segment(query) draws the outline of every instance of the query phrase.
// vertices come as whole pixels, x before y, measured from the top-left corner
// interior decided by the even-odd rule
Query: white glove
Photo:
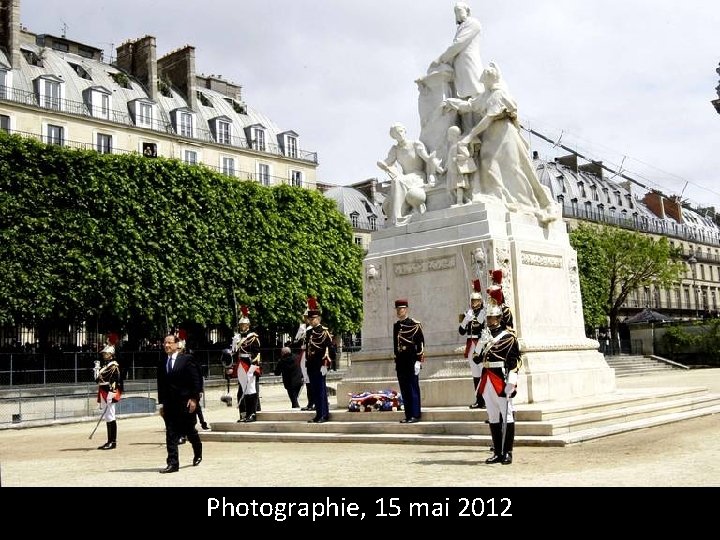
[[[117,395],[113,392],[108,392],[106,402],[110,404],[115,397]]]
[[[322,375],[322,376],[326,376],[328,371],[328,370],[327,366],[323,365],[320,370]]]
[[[505,393],[507,397],[510,397],[515,389],[515,385],[510,383],[507,383],[505,386]]]
[[[474,318],[474,314],[472,310],[468,310],[470,311],[467,311],[462,322],[461,321],[461,325],[463,328]]]
[[[420,371],[422,366],[420,361],[416,361],[414,365],[414,373],[416,376],[419,375]]]

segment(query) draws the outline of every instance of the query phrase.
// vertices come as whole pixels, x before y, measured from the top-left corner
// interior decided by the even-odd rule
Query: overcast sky
[[[271,117],[281,129],[292,129],[300,135],[300,148],[319,153],[318,180],[342,185],[385,175],[375,166],[393,143],[387,131],[394,122],[404,123],[411,138],[419,137],[418,92],[414,82],[454,38],[453,0],[125,0],[118,2],[91,0],[21,0],[21,21],[30,31],[61,36],[66,25],[66,37],[106,50],[106,56],[124,41],[150,35],[157,37],[158,57],[187,44],[196,47],[196,71],[207,75],[215,73],[243,86],[244,101]],[[511,0],[493,2],[469,1],[473,15],[483,23],[483,60],[497,62],[519,106],[521,122],[557,141],[632,177],[644,185],[684,197],[697,204],[714,204],[720,212],[720,116],[709,102],[718,97],[720,50],[720,11],[717,0]],[[528,136],[531,146],[547,158],[568,153]]]

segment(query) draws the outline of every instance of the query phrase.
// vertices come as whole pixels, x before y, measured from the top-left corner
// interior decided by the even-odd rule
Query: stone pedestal
[[[450,406],[470,404],[474,399],[470,369],[463,357],[464,339],[458,332],[459,315],[468,308],[472,279],[480,278],[483,289],[487,288],[490,270],[502,269],[504,277],[502,285],[507,304],[511,307],[524,361],[515,402],[534,402],[592,396],[615,391],[614,371],[598,351],[598,342],[585,337],[576,254],[570,245],[565,223],[561,219],[542,225],[533,214],[510,212],[500,202],[488,201],[463,206],[432,210],[417,216],[408,224],[374,232],[364,266],[364,317],[361,352],[355,355],[348,373],[338,387],[338,405],[345,405],[348,393],[397,387],[392,356],[392,326],[395,320],[394,299],[407,297],[410,305],[409,316],[422,322],[426,343],[426,361],[421,374],[421,389],[424,406]]]

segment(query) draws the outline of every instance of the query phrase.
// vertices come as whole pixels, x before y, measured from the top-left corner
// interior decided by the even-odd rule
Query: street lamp
[[[687,263],[691,266],[692,274],[692,281],[694,294],[695,298],[695,303],[696,317],[697,319],[699,315],[698,308],[698,297],[696,283],[695,265],[697,264],[697,258],[693,255],[689,255],[691,256],[687,259]]]

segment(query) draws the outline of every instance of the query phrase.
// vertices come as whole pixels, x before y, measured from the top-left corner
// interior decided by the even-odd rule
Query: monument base
[[[489,271],[501,269],[503,276],[502,286],[506,302],[511,308],[523,358],[516,401],[530,403],[592,396],[614,392],[615,386],[614,371],[598,351],[598,342],[585,336],[576,255],[570,244],[565,223],[560,219],[542,224],[534,214],[508,210],[502,203],[489,201],[435,210],[414,216],[410,223],[374,232],[365,261],[363,344],[337,391],[338,405],[342,406],[350,393],[398,388],[393,359],[392,326],[395,320],[393,307],[395,298],[408,298],[411,317],[421,321],[425,338],[425,362],[420,376],[423,406],[449,406],[468,405],[475,400],[469,362],[463,358],[465,341],[458,331],[458,320],[468,308],[472,279],[480,279],[483,288],[488,287]]]

